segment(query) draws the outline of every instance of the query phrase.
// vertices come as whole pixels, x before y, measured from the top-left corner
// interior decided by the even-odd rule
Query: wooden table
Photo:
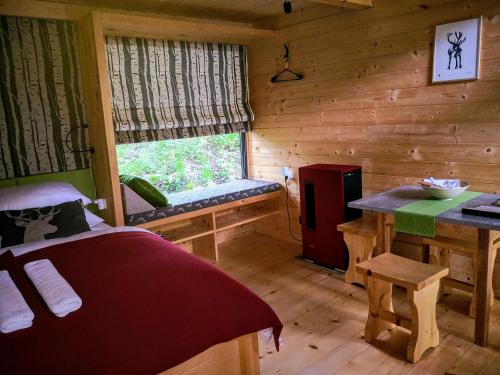
[[[486,346],[488,341],[489,314],[490,310],[488,302],[490,292],[487,287],[487,280],[492,277],[490,265],[494,262],[491,249],[500,238],[500,219],[496,219],[478,216],[462,214],[461,208],[465,206],[475,206],[492,202],[496,199],[500,199],[500,195],[483,193],[479,196],[441,214],[436,217],[436,222],[441,222],[478,228],[478,247],[476,312],[474,341],[477,345]],[[424,192],[419,186],[403,186],[377,194],[368,198],[357,200],[349,203],[349,207],[376,212],[377,214],[378,247],[379,253],[390,252],[392,241],[394,237],[394,225],[392,225],[392,218],[395,210],[406,205],[422,199],[427,199]]]

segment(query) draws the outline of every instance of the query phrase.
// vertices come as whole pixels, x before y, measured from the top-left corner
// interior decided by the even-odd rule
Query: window
[[[205,187],[241,179],[243,174],[242,169],[242,135],[237,133],[201,137],[117,145],[117,153],[119,174],[128,174],[140,177],[149,181],[165,194],[174,193],[201,187]]]

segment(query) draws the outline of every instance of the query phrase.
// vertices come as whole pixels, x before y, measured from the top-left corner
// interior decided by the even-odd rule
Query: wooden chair
[[[433,264],[449,267],[451,254],[455,253],[472,258],[473,274],[472,284],[457,280],[450,277],[444,278],[441,282],[441,286],[438,297],[438,301],[442,294],[451,294],[451,289],[457,289],[472,293],[472,298],[469,310],[469,316],[474,319],[476,315],[475,306],[476,308],[476,278],[477,274],[476,270],[477,260],[477,243],[463,240],[439,236],[435,238],[424,238],[423,243],[429,246],[429,262]],[[494,300],[493,281],[491,277],[487,281],[490,294],[490,306],[494,305]],[[493,259],[495,259],[499,245],[493,248]],[[492,277],[493,269],[488,273]],[[491,267],[494,268],[494,262],[492,262]]]
[[[352,283],[364,284],[364,280],[363,276],[355,271],[355,265],[371,258],[374,250],[377,245],[377,223],[375,217],[365,215],[362,218],[341,224],[337,226],[338,231],[343,232],[343,237],[348,249],[349,257],[349,263],[345,275],[345,282],[353,284]]]
[[[403,327],[411,331],[411,337],[407,347],[407,360],[413,363],[419,360],[427,348],[439,346],[439,333],[436,321],[436,306],[440,280],[448,274],[448,268],[436,265],[425,264],[389,253],[385,253],[356,265],[356,271],[363,274],[369,299],[369,309],[367,322],[365,328],[365,340],[370,343],[375,341],[380,332],[395,325]],[[411,318],[405,317],[394,312],[392,302],[392,284],[406,288],[408,299],[411,309]]]

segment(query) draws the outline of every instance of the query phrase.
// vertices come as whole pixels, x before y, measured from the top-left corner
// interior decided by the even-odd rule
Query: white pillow
[[[86,220],[90,228],[91,228],[99,224],[104,222],[104,219],[94,214],[88,210],[86,209],[84,209]]]
[[[93,203],[89,198],[82,194],[71,184],[63,182],[44,182],[5,188],[0,189],[0,211],[13,210],[19,210],[39,207],[52,206],[71,201],[82,199],[84,206]]]

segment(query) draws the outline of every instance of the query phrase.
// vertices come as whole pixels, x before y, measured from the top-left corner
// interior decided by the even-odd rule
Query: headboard
[[[4,180],[0,180],[0,188],[41,182],[56,181],[71,183],[76,188],[83,194],[91,199],[95,199],[95,188],[90,168],[85,169],[80,169],[76,170],[30,176],[8,179]]]

